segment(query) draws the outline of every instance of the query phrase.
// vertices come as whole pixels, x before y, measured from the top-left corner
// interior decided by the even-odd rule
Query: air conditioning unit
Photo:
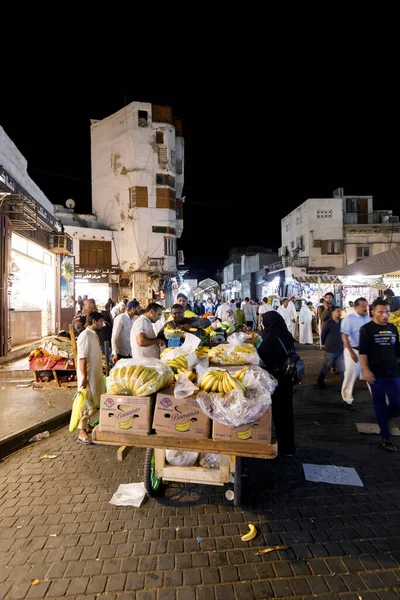
[[[285,246],[278,248],[278,255],[279,257],[283,257],[287,255],[287,247]]]
[[[163,263],[163,258],[155,259],[149,259],[148,262],[149,267],[158,268],[162,267]]]
[[[389,223],[399,223],[399,216],[390,216],[389,221]]]
[[[178,265],[184,265],[184,254],[182,250],[178,250],[177,254],[178,258]]]
[[[54,253],[59,254],[73,254],[73,241],[71,237],[66,233],[62,234],[55,234],[50,236],[50,247]]]

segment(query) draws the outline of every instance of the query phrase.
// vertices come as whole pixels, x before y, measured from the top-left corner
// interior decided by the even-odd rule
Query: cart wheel
[[[147,494],[149,498],[154,498],[159,497],[163,495],[163,491],[162,478],[156,476],[155,469],[155,457],[153,448],[146,449],[144,468],[144,486]]]
[[[242,457],[236,456],[235,472],[234,481],[234,498],[233,500],[234,506],[241,507],[242,497]]]

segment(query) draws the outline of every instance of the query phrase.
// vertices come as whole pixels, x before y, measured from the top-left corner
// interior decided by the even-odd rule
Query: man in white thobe
[[[100,403],[100,396],[105,392],[102,365],[102,355],[99,338],[97,333],[103,327],[104,321],[103,317],[100,312],[94,311],[87,316],[87,327],[82,331],[77,339],[77,357],[78,361],[77,370],[77,382],[78,390],[86,388],[88,392],[87,399],[87,406],[82,414],[78,427],[80,430],[78,441],[83,444],[93,444],[90,435],[92,429],[89,424],[89,419],[95,412]]]
[[[281,306],[279,307],[277,312],[282,316],[285,322],[290,333],[294,336],[295,334],[296,323],[297,313],[292,302],[293,307],[290,306],[289,299],[285,298]],[[294,313],[293,311],[294,308]]]
[[[131,357],[130,337],[131,331],[134,321],[138,318],[141,308],[139,302],[134,299],[127,304],[127,310],[116,316],[113,323],[112,340],[112,360],[114,364],[120,359]]]
[[[299,344],[313,344],[312,327],[312,321],[313,315],[308,305],[304,303],[300,311],[299,320]]]
[[[216,311],[215,316],[218,319],[222,322],[226,321],[227,317],[227,312],[231,310],[231,306],[229,300],[225,300],[223,304],[220,305]]]

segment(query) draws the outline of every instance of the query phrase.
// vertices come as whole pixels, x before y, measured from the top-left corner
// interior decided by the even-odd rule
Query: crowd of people
[[[283,366],[296,343],[297,325],[299,332],[298,337],[301,344],[313,344],[312,322],[317,321],[320,349],[325,351],[325,359],[316,383],[320,389],[326,389],[326,378],[331,369],[336,369],[342,379],[341,395],[343,408],[354,411],[353,389],[357,378],[364,379],[368,384],[381,434],[383,448],[390,451],[397,449],[391,438],[388,422],[390,418],[400,413],[400,380],[397,361],[400,356],[399,334],[397,328],[388,322],[391,307],[400,306],[399,298],[390,290],[385,290],[385,298],[378,298],[369,306],[367,300],[361,297],[350,303],[343,318],[342,308],[333,304],[334,296],[329,291],[315,308],[311,302],[304,302],[298,317],[293,298],[286,298],[276,311],[273,307],[273,298],[264,297],[260,305],[246,297],[243,301],[223,300],[215,304],[208,300],[203,304],[194,302],[192,309],[185,294],[179,293],[167,322],[160,304],[153,302],[143,309],[138,301],[125,299],[117,304],[109,298],[104,311],[99,311],[93,299],[79,297],[77,301],[77,314],[72,322],[77,340],[78,359],[77,372],[79,388],[87,387],[93,406],[97,405],[104,390],[104,380],[102,374],[102,356],[107,340],[111,347],[111,359],[114,364],[122,358],[139,357],[158,358],[167,343],[164,333],[166,326],[185,331],[194,328],[201,330],[211,325],[207,313],[222,322],[230,322],[238,327],[247,326],[260,332],[262,339],[258,351],[265,368],[278,379],[278,385],[272,397],[272,412],[280,453],[291,455],[294,451],[293,388],[283,373]],[[91,429],[87,419],[80,422],[79,443],[91,444]]]

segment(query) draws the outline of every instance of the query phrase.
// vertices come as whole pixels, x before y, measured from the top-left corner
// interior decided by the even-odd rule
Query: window
[[[357,249],[357,260],[360,260],[367,257],[371,256],[371,250],[370,246],[358,246]]]
[[[296,242],[297,241],[293,240],[290,242],[290,246],[292,250],[296,247]]]
[[[148,207],[148,190],[147,186],[138,186],[129,188],[129,195],[130,193],[129,202],[129,208],[144,207]]]
[[[169,208],[176,211],[176,192],[167,188],[156,188],[156,208]]]
[[[176,218],[179,219],[183,219],[183,204],[182,200],[178,199],[176,201]]]
[[[176,159],[176,174],[178,175],[182,175],[183,173],[183,163],[182,159]]]
[[[353,198],[346,198],[346,213],[357,213],[357,200]]]
[[[156,185],[166,185],[174,189],[175,189],[175,179],[173,176],[161,173],[157,173],[156,176]]]
[[[112,255],[111,254],[111,242],[99,240],[79,240],[80,254],[79,266],[88,267],[111,268]]]
[[[164,237],[164,254],[167,256],[175,256],[176,254],[176,240],[173,238]]]
[[[174,150],[171,150],[171,161],[172,165],[175,165],[175,161],[176,153]]]
[[[156,131],[156,143],[159,144],[164,144],[164,133],[161,131]]]
[[[317,210],[317,218],[332,218],[332,210]]]
[[[155,233],[164,233],[174,235],[176,234],[176,232],[175,228],[162,226],[152,226],[152,232]]]
[[[158,148],[158,159],[159,165],[163,168],[167,168],[168,164],[168,150],[167,146],[163,145],[159,145]]]
[[[291,222],[287,224],[286,225],[286,231],[289,231],[290,230],[292,225],[291,226]]]
[[[141,127],[147,127],[148,125],[148,113],[147,111],[139,110],[138,113],[138,125]]]
[[[344,244],[343,240],[321,240],[321,254],[342,254],[344,250]]]

